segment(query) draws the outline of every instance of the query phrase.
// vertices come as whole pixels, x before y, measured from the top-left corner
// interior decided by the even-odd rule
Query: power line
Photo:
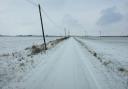
[[[53,24],[59,28],[63,28],[63,27],[55,23],[51,18],[46,12],[43,7],[42,10],[46,16],[49,21]]]
[[[38,6],[38,4],[30,0],[24,0],[26,1],[32,5],[36,6],[37,8]]]
[[[52,18],[51,20],[51,18],[47,13],[41,5],[41,9],[49,21],[58,28],[63,28],[63,27],[55,23],[55,20],[54,22]],[[35,2],[31,0],[24,0],[26,1],[32,5],[36,6],[37,8],[39,4],[38,4]]]

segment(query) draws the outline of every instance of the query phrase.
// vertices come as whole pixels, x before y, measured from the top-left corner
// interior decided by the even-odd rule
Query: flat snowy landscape
[[[11,52],[18,51],[30,46],[39,44],[43,43],[43,37],[0,37],[0,54],[5,53]],[[60,37],[47,37],[46,40],[48,42],[56,39]]]
[[[128,0],[0,0],[0,89],[128,89]]]
[[[53,42],[48,44],[47,43],[48,49],[46,52],[41,52],[34,54],[31,53],[33,52],[31,48],[32,46],[38,43],[38,45],[42,43],[42,39],[40,38],[18,38],[18,37],[12,40],[12,38],[5,38],[7,39],[1,37],[1,42],[7,45],[5,45],[0,44],[0,49],[2,49],[0,56],[0,89],[128,89],[128,54],[127,56],[128,50],[128,38],[126,37],[105,37],[99,38],[93,37],[89,38],[83,37],[70,37],[70,38],[59,41],[53,41],[54,40],[58,38],[47,38],[47,42],[52,41]],[[5,46],[5,51],[3,47],[4,47]]]
[[[103,70],[105,72],[101,73],[104,74],[106,76],[107,80],[105,80],[107,86],[108,83],[111,86],[110,89],[127,89],[128,87],[128,54],[127,56],[128,50],[128,37],[83,37],[79,39],[79,43],[80,41],[82,45],[100,62],[102,66],[100,68],[96,68],[99,70]],[[95,62],[94,66],[96,64]],[[103,84],[105,84],[104,82]]]

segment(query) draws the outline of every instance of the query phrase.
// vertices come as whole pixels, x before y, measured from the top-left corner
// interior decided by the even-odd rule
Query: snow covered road
[[[80,44],[73,38],[69,38],[69,39],[61,43],[61,44],[53,54],[49,56],[45,59],[43,59],[47,61],[44,63],[42,62],[36,69],[29,74],[24,77],[21,82],[15,83],[11,83],[8,88],[7,87],[3,89],[101,89],[100,88],[95,78],[94,72],[92,68],[92,65],[89,60],[90,60],[90,56],[88,56],[88,53],[89,52],[85,53],[87,51],[82,52],[83,49],[82,49]],[[9,88],[10,87],[12,88]]]

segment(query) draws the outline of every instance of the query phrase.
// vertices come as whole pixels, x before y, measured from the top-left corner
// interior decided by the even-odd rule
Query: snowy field
[[[128,89],[128,54],[127,56],[128,50],[128,39],[126,36],[125,38],[121,37],[116,37],[88,38],[76,38],[70,37],[69,39],[61,41],[61,42],[47,51],[46,53],[42,52],[38,54],[35,55],[31,54],[32,50],[26,50],[24,49],[30,45],[37,43],[36,41],[32,41],[31,44],[25,46],[24,44],[23,48],[18,52],[10,53],[7,55],[1,55],[0,58],[0,89],[54,89]]]
[[[100,37],[102,38],[98,37],[92,37],[86,38],[82,37],[84,38],[80,38],[77,40],[81,41],[88,50],[89,52],[93,54],[93,56],[95,56],[99,61],[100,64],[101,62],[101,66],[97,65],[98,63],[94,60],[92,61],[93,63],[97,68],[96,70],[98,69],[102,71],[104,75],[99,75],[104,77],[101,78],[101,79],[106,77],[108,79],[103,79],[107,81],[106,84],[109,83],[108,86],[112,88],[110,89],[118,89],[116,88],[123,89],[128,89],[128,53],[127,55],[128,51],[128,37]],[[98,66],[100,67],[97,67]]]
[[[90,48],[92,49],[90,50],[95,50],[99,55],[106,58],[107,59],[113,60],[114,61],[118,61],[122,65],[126,66],[124,65],[128,66],[128,37],[102,37],[100,38],[83,38],[83,40],[81,41],[85,42],[86,45]]]
[[[13,52],[21,50],[26,48],[27,47],[38,44],[43,43],[43,38],[41,37],[0,37],[0,54]],[[54,40],[60,37],[46,37],[46,42]]]
[[[0,89],[8,83],[13,79],[16,79],[18,81],[23,74],[29,71],[35,67],[42,59],[40,59],[40,56],[44,55],[42,54],[38,54],[38,56],[34,55],[31,54],[31,50],[24,50],[29,47],[31,48],[33,45],[42,44],[43,40],[42,37],[0,37]],[[52,41],[61,37],[47,37],[46,40],[46,42]]]

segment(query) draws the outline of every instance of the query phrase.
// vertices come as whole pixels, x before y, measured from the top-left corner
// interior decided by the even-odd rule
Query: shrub
[[[106,66],[111,63],[113,62],[109,61],[105,61],[103,64]]]
[[[96,57],[97,57],[97,53],[95,52],[92,54]]]
[[[126,70],[123,68],[118,68],[119,71],[124,72]]]
[[[32,48],[33,49],[37,48],[37,46],[35,45],[33,45]]]
[[[36,54],[41,52],[41,49],[39,48],[35,48],[33,49],[32,50],[32,54]]]
[[[9,53],[5,54],[1,55],[3,56],[9,56]]]
[[[20,63],[20,66],[25,66],[25,64],[24,63]]]
[[[34,45],[32,47],[32,54],[36,54],[41,52],[41,48],[38,47]]]

